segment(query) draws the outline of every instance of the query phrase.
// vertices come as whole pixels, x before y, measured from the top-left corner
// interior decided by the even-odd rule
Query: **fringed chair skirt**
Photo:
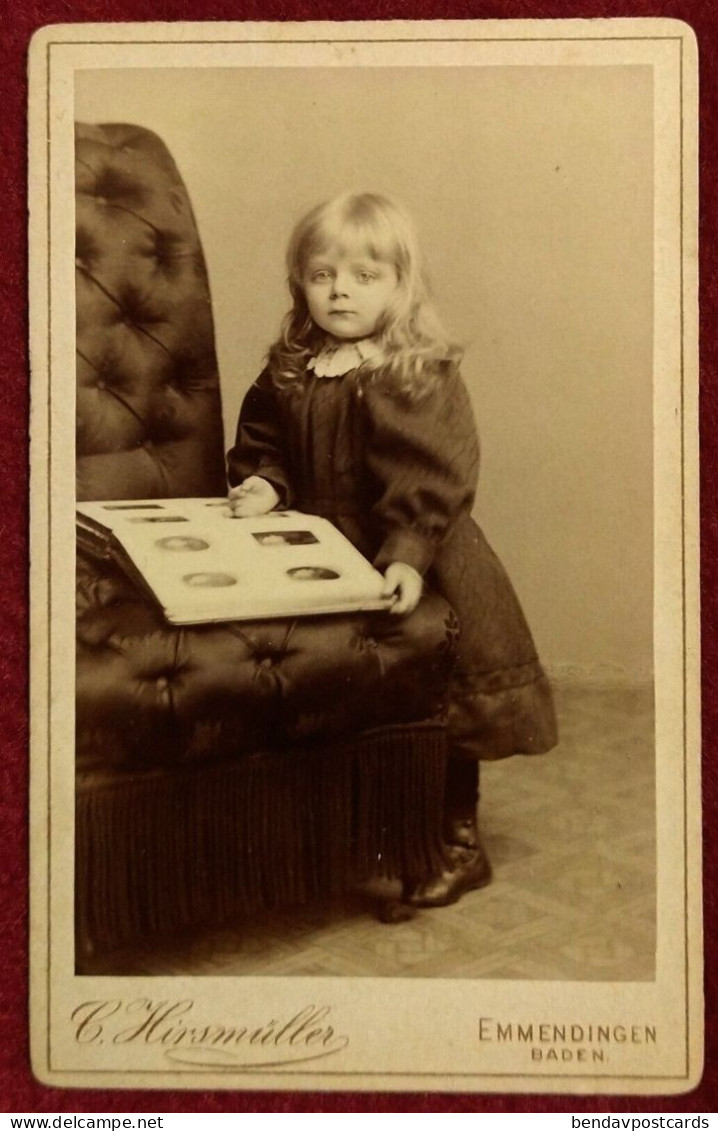
[[[441,866],[443,790],[446,752],[444,727],[434,722],[380,728],[337,743],[288,749],[284,758],[261,753],[217,764],[101,776],[97,771],[82,775],[78,783],[76,818],[76,921],[78,954],[125,945],[141,938],[161,936],[189,926],[238,923],[263,910],[299,904],[326,897],[373,878],[430,875]]]

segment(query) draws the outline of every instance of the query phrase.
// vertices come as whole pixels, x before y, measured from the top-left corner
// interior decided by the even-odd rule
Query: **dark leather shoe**
[[[421,882],[404,893],[404,901],[413,907],[443,907],[455,903],[467,892],[486,886],[492,880],[491,864],[477,835],[475,847],[465,847],[459,844],[451,844],[447,846],[448,867],[439,874]]]

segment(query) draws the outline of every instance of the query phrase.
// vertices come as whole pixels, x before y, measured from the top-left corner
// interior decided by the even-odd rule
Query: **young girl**
[[[444,906],[490,881],[491,871],[477,828],[478,760],[549,750],[557,741],[552,697],[523,614],[505,572],[471,516],[478,474],[478,446],[470,403],[458,369],[460,350],[449,342],[429,301],[414,232],[404,211],[385,197],[367,194],[341,196],[312,210],[297,224],[287,252],[288,278],[293,304],[269,353],[267,367],[247,394],[241,409],[235,446],[228,456],[231,508],[237,517],[264,514],[279,506],[328,517],[385,576],[385,594],[393,596],[392,613],[406,615],[418,604],[424,582],[437,588],[460,618],[459,657],[451,688],[448,727],[450,746],[445,796],[445,832],[450,862],[445,872],[405,893],[414,906]]]

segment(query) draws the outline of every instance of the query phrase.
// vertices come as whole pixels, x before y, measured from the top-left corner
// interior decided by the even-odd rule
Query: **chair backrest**
[[[77,325],[77,494],[78,500],[221,495],[225,484],[220,396],[208,278],[189,198],[174,163],[163,143],[151,131],[128,125],[76,125],[77,246],[76,251]]]

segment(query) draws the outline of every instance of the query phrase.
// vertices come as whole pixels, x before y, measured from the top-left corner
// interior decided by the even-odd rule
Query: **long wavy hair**
[[[414,400],[421,398],[439,382],[449,363],[460,360],[462,349],[448,338],[431,303],[425,270],[412,222],[401,206],[388,198],[374,193],[346,194],[316,206],[298,222],[291,236],[286,257],[288,285],[294,303],[283,319],[280,335],[268,352],[268,363],[276,381],[285,384],[303,377],[308,361],[320,350],[328,335],[312,321],[302,285],[309,259],[331,247],[353,250],[394,266],[399,283],[373,335],[380,351],[361,366],[368,379],[378,379]]]

